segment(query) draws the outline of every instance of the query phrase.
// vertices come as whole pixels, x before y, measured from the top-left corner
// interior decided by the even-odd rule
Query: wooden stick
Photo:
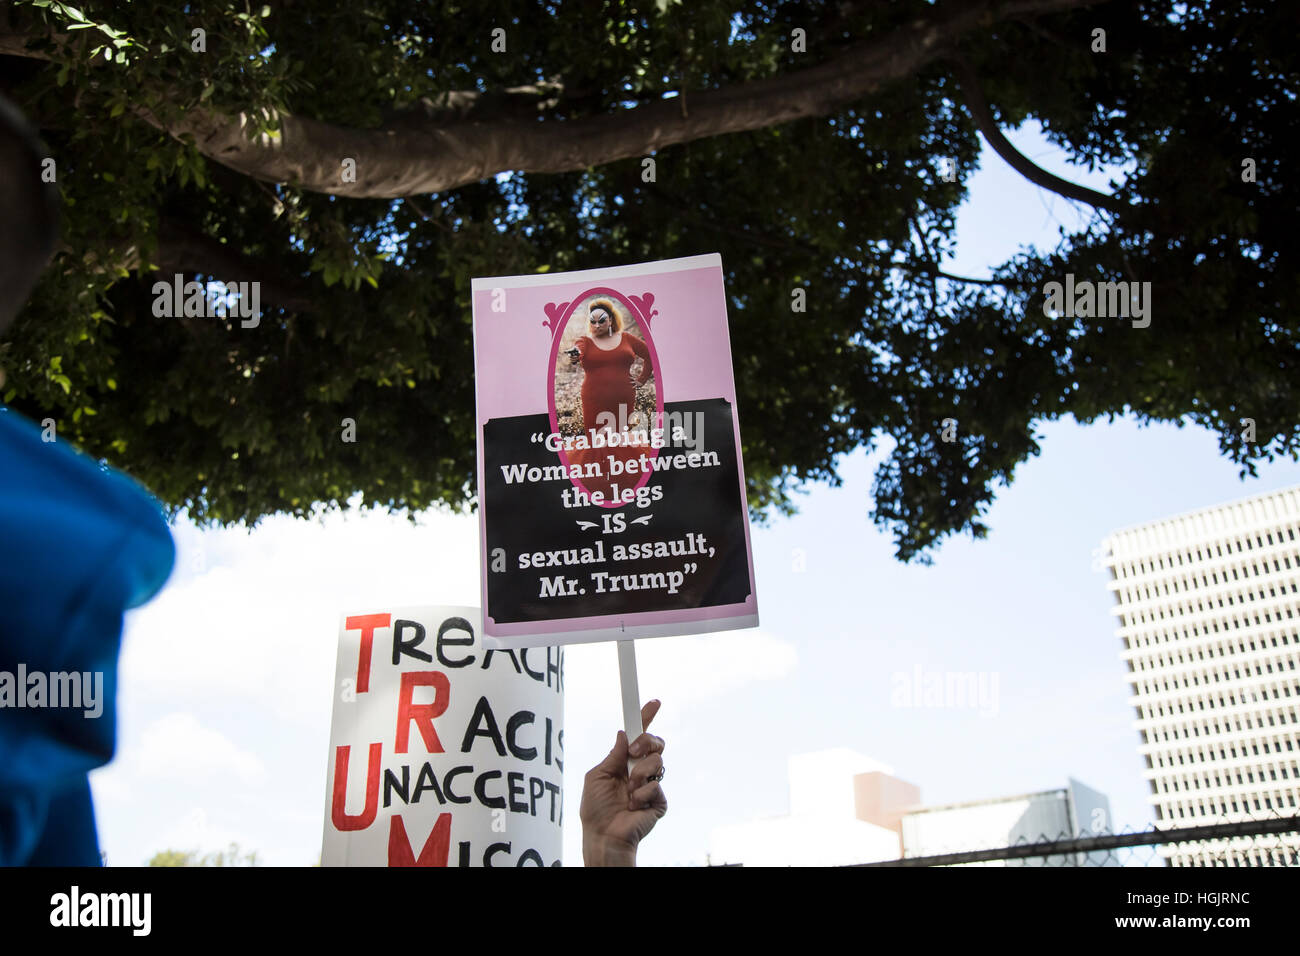
[[[634,640],[622,640],[617,642],[622,699],[624,728],[629,747],[643,732],[639,695]],[[629,758],[628,763],[629,777],[635,761]]]

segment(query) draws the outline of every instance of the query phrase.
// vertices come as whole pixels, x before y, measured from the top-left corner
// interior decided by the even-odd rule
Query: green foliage
[[[1130,164],[1119,194],[1129,204],[1046,251],[1028,250],[998,269],[1004,288],[935,281],[932,262],[953,243],[954,218],[981,146],[947,65],[940,61],[831,115],[659,150],[657,183],[642,183],[638,158],[570,174],[504,176],[435,196],[393,201],[346,199],[238,175],[149,123],[198,108],[247,117],[250,135],[276,136],[278,110],[350,128],[379,128],[442,105],[444,93],[559,81],[565,93],[545,110],[548,121],[605,115],[685,89],[686,96],[805,69],[935,10],[931,3],[855,4],[613,2],[326,3],[67,4],[17,3],[14,16],[67,33],[68,42],[45,41],[48,62],[0,58],[0,82],[39,126],[56,159],[65,208],[64,247],[0,352],[8,377],[5,401],[143,480],[171,507],[223,523],[341,503],[356,494],[393,508],[470,504],[474,461],[470,278],[721,252],[726,274],[751,503],[758,514],[791,507],[791,492],[810,480],[835,481],[838,459],[861,446],[888,450],[874,485],[874,518],[895,535],[900,558],[920,558],[949,532],[985,533],[981,515],[1020,462],[1037,453],[1036,424],[1053,418],[1126,415],[1209,427],[1242,469],[1300,446],[1297,356],[1300,296],[1293,217],[1300,206],[1294,32],[1288,4],[1119,1],[1072,13],[998,22],[962,43],[1004,128],[1034,118],[1083,165]],[[263,292],[267,315],[255,330],[228,319],[155,319],[151,292],[167,223],[180,223],[303,293],[308,304],[288,308]],[[1042,285],[1065,276],[1153,282],[1153,325],[1044,316]],[[186,277],[224,278],[219,264],[186,261]],[[1240,442],[1240,418],[1257,421],[1258,445]],[[507,29],[508,53],[490,52],[492,27]],[[1089,52],[1095,26],[1107,29],[1108,53]],[[1242,158],[1258,160],[1259,182],[1241,182]],[[794,27],[807,30],[808,53],[789,49]],[[191,53],[191,30],[206,29],[207,53]],[[342,419],[356,420],[357,443],[340,442]],[[793,288],[807,289],[807,312],[791,312]],[[943,157],[955,160],[960,182],[939,177]],[[940,440],[944,419],[957,419],[957,441]]]
[[[160,851],[151,858],[147,865],[151,867],[216,867],[255,866],[259,863],[256,851],[242,853],[237,843],[231,843],[228,849],[202,854],[197,850],[182,851],[171,849]]]

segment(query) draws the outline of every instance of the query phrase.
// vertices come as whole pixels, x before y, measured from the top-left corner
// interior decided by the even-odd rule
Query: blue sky
[[[920,788],[927,804],[1062,787],[1071,775],[1109,796],[1117,826],[1144,827],[1151,819],[1104,572],[1093,568],[1093,553],[1107,533],[1120,527],[1299,483],[1300,464],[1261,465],[1258,478],[1242,481],[1205,431],[1119,421],[1082,427],[1066,419],[1040,426],[1042,455],[1023,464],[987,516],[987,539],[952,538],[935,551],[932,566],[904,566],[892,559],[892,542],[868,520],[873,462],[862,452],[844,460],[842,487],[810,486],[797,515],[754,530],[754,547],[761,625],[756,631],[638,642],[641,690],[665,702],[657,730],[666,738],[670,811],[641,849],[645,864],[702,863],[713,827],[787,811],[787,756],[842,745],[882,761]],[[337,615],[410,604],[477,603],[477,519],[430,512],[413,525],[403,517],[356,512],[315,523],[274,517],[253,532],[177,525],[178,568],[163,595],[129,617],[124,649],[119,757],[94,777],[102,842],[112,864],[138,864],[163,847],[215,849],[233,840],[271,864],[312,865],[319,855]],[[946,266],[957,274],[980,276],[1023,244],[1055,245],[1058,225],[1079,222],[1071,203],[1029,185],[986,150],[959,222],[959,255]],[[605,754],[620,723],[615,648],[592,644],[567,652],[566,862],[579,863],[577,819],[582,773]],[[997,680],[985,707],[899,707],[894,690],[920,673],[975,672]],[[1109,176],[1069,168],[1034,129],[1010,137],[1042,166],[1103,189]],[[1133,333],[1160,335],[1158,302],[1151,328]]]

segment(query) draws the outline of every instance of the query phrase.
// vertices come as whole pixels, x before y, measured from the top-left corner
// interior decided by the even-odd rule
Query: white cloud
[[[637,668],[640,688],[644,699],[655,697],[672,702],[673,710],[679,714],[702,703],[722,696],[753,682],[788,678],[797,665],[797,652],[792,644],[760,628],[702,635],[641,640],[636,643]],[[617,693],[619,678],[616,652],[612,645],[577,645],[566,650],[566,687],[612,687]]]
[[[124,693],[161,698],[239,697],[261,713],[315,723],[328,703],[340,615],[378,607],[438,603],[478,604],[477,551],[477,527],[473,517],[431,513],[414,525],[404,517],[373,513],[335,513],[318,523],[281,517],[269,519],[251,533],[243,529],[213,529],[200,533],[187,524],[177,528],[178,567],[171,583],[153,602],[129,616],[122,661]]]
[[[150,724],[124,755],[125,761],[144,776],[184,781],[190,784],[200,784],[221,778],[231,778],[243,784],[254,785],[263,781],[266,772],[262,761],[254,754],[241,748],[219,732],[203,726],[191,713],[172,713]]]

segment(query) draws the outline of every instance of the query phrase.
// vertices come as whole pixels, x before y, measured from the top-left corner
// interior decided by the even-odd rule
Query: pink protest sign
[[[717,254],[581,272],[474,279],[472,285],[478,443],[478,482],[485,637],[503,646],[519,647],[696,633],[754,626],[758,623],[749,527],[721,260]]]

